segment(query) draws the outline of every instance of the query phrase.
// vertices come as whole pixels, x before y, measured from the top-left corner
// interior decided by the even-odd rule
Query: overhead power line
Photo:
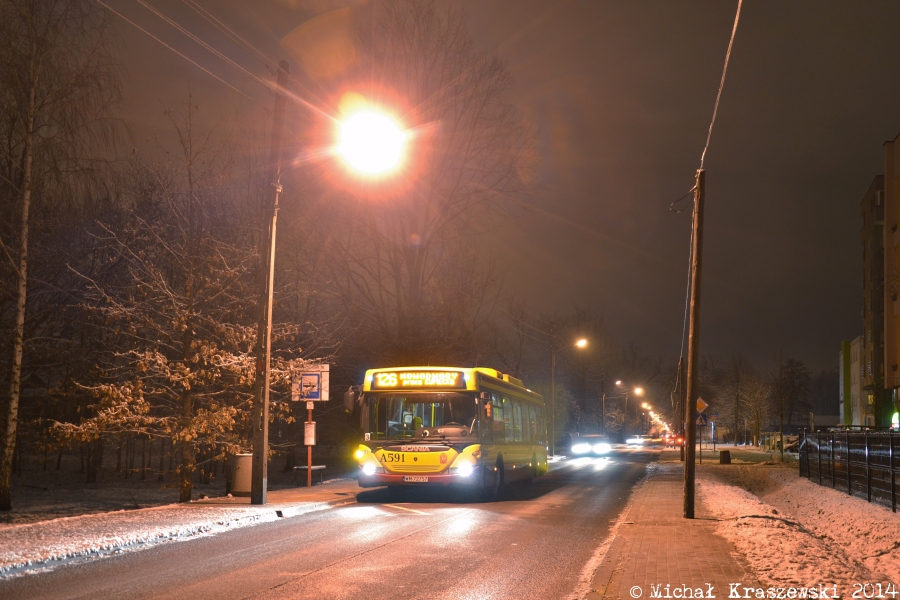
[[[738,5],[731,35],[728,47],[726,53],[725,61],[719,87],[717,94],[712,117],[705,146],[701,155],[700,170],[704,168],[705,157],[709,146],[712,132],[715,121],[720,100],[725,81],[728,66],[733,44],[735,37],[738,25],[741,10],[742,0],[738,0]]]

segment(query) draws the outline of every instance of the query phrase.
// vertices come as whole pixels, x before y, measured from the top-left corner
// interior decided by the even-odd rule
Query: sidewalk
[[[695,503],[695,520],[683,519],[683,465],[675,452],[665,452],[658,463],[648,467],[648,477],[633,493],[627,513],[614,530],[614,538],[594,575],[586,599],[593,600],[604,598],[648,598],[659,585],[657,597],[728,597],[729,584],[757,585],[752,574],[735,556],[735,548],[715,533],[716,519],[698,496]],[[681,591],[687,588],[693,590],[689,596]],[[697,587],[702,589],[703,596],[696,594]],[[666,593],[667,584],[671,595]]]
[[[48,521],[0,527],[0,577],[31,569],[38,565],[54,565],[76,558],[101,555],[135,549],[169,540],[219,532],[253,523],[273,521],[355,501],[359,488],[355,479],[336,479],[309,488],[301,487],[268,491],[266,506],[251,506],[249,498],[225,497],[204,499],[183,504],[172,504],[150,508],[60,518]]]

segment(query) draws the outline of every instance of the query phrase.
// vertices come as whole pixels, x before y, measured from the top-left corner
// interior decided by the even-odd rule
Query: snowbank
[[[733,543],[763,583],[769,585],[790,584],[800,586],[837,584],[839,588],[849,592],[855,583],[869,582],[900,585],[900,517],[882,507],[815,484],[798,476],[796,465],[761,464],[752,466],[706,465],[698,470],[698,491],[719,519],[718,533]]]
[[[328,503],[312,502],[299,506],[283,507],[219,506],[186,506],[178,504],[139,510],[125,511],[61,518],[45,522],[0,527],[0,577],[45,566],[50,567],[75,558],[96,556],[139,548],[170,540],[218,533],[232,528],[267,522],[328,507]]]

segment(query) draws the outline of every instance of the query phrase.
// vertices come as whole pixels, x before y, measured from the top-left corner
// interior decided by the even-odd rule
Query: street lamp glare
[[[385,114],[371,109],[365,109],[353,114],[340,124],[337,152],[350,167],[365,174],[376,175],[384,173],[398,166],[403,158],[408,135],[394,120]]]
[[[637,387],[634,389],[634,393],[639,396],[643,395],[645,393],[644,392],[643,388],[639,387]]]
[[[586,339],[579,339],[574,345],[580,348],[583,348],[587,346],[588,342]]]
[[[615,384],[618,386],[621,386],[622,385],[622,381],[620,380],[616,380]]]

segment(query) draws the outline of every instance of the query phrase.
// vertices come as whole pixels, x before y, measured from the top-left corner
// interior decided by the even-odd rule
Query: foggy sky
[[[521,112],[535,124],[538,153],[534,192],[519,199],[535,210],[515,209],[515,217],[493,232],[491,241],[508,289],[521,295],[535,311],[566,311],[576,304],[596,307],[617,339],[669,360],[677,360],[683,324],[691,212],[672,213],[669,204],[690,190],[708,129],[737,1],[472,1],[463,3],[476,44],[501,56],[513,75]],[[873,177],[883,172],[882,143],[900,133],[900,8],[897,2],[745,1],[706,164],[707,184],[700,350],[705,354],[741,353],[764,368],[778,352],[807,362],[813,370],[836,366],[840,341],[861,334],[862,278],[859,205]],[[122,58],[129,73],[125,92],[138,146],[165,125],[161,107],[181,100],[188,88],[210,117],[225,123],[243,105],[272,102],[259,84],[203,50],[139,5],[119,0],[110,5],[249,96],[244,97],[120,19]],[[308,20],[357,3],[337,0],[197,1],[268,56],[283,57],[282,39]],[[179,1],[146,0],[257,75],[265,77],[265,67]]]

